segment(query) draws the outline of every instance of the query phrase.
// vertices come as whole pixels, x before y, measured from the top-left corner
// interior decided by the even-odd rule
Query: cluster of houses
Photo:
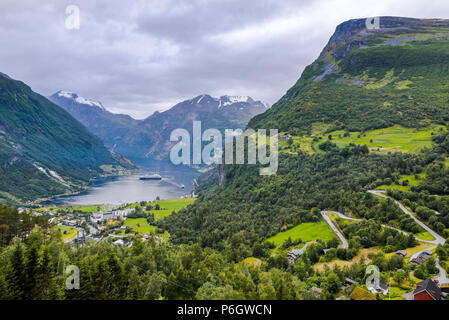
[[[444,295],[449,294],[449,283],[440,284],[437,280],[428,279],[416,284],[415,290],[408,295],[408,299],[415,300],[440,300]],[[389,294],[389,285],[382,279],[379,280],[367,285],[368,292],[372,294],[381,294],[385,296]],[[429,250],[425,250],[413,257],[410,261],[418,265],[431,258],[432,254]],[[287,256],[290,263],[294,263],[304,252],[304,249],[294,249],[288,252]],[[346,277],[345,282],[346,285],[351,285],[358,286],[358,282]],[[403,250],[396,251],[397,256],[405,257],[407,256],[407,252]]]
[[[412,263],[417,264],[415,265],[420,265],[425,261],[431,258],[432,257],[432,253],[430,251],[426,250],[413,257],[412,258],[410,261]]]
[[[119,239],[112,242],[116,245],[128,246],[131,247],[133,242],[134,241],[132,241],[135,235],[130,235],[130,237],[122,237]],[[147,234],[143,234],[145,235],[142,235],[142,240],[143,242],[147,241],[151,238],[156,240],[156,242],[162,242],[164,239],[162,237],[154,235]]]
[[[106,221],[114,219],[118,219],[125,220],[128,214],[132,213],[135,209],[126,209],[124,210],[118,210],[110,211],[103,213],[104,212],[96,213],[92,213],[89,217],[89,221],[92,223],[96,223],[104,221]]]
[[[101,240],[101,236],[98,232],[98,228],[97,224],[106,221],[114,219],[126,220],[127,216],[132,213],[136,209],[124,209],[122,210],[114,210],[106,212],[90,213],[87,219],[83,217],[76,218],[72,213],[65,214],[63,218],[59,218],[53,217],[49,219],[49,223],[56,223],[61,226],[66,226],[78,229],[78,233],[76,237],[66,241],[69,242],[73,242],[77,244],[82,244],[86,242],[91,239],[96,243]],[[83,221],[87,222],[89,227],[89,232],[85,232],[81,225]],[[123,240],[123,245],[128,245],[127,240]],[[122,244],[121,242],[116,244]],[[50,214],[50,211],[47,212]]]

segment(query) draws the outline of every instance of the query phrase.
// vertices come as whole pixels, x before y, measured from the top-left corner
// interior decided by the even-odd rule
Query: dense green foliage
[[[34,227],[36,224],[44,228],[48,228],[47,219],[45,218],[33,216],[30,211],[24,211],[19,214],[18,209],[13,207],[2,205],[0,203],[0,246],[4,246],[9,244],[13,238],[25,239],[26,237]]]
[[[304,299],[311,295],[307,289],[311,284],[302,283],[294,273],[275,268],[268,269],[229,262],[219,253],[208,249],[204,250],[197,245],[173,247],[151,241],[143,242],[136,238],[132,248],[118,246],[105,242],[73,250],[61,242],[57,233],[46,234],[37,228],[24,242],[16,241],[6,247],[0,248],[0,299],[70,299],[75,300],[106,299],[240,299]],[[63,274],[68,265],[77,265],[80,271],[80,289],[68,290],[65,286],[67,275]]]
[[[332,146],[326,153],[308,155],[302,152],[298,155],[280,154],[280,166],[277,175],[266,177],[259,176],[257,166],[225,165],[226,183],[221,186],[215,186],[202,193],[197,201],[187,209],[165,219],[158,224],[170,232],[175,243],[199,242],[204,246],[235,252],[235,259],[252,255],[252,246],[281,231],[284,226],[292,227],[304,222],[314,222],[320,219],[319,209],[344,210],[362,218],[372,219],[384,223],[391,222],[410,232],[419,232],[417,225],[401,212],[392,201],[382,201],[365,191],[382,184],[396,174],[406,174],[418,170],[433,158],[432,153],[410,155],[397,153],[385,155],[368,153],[367,148],[352,145],[341,149]]]

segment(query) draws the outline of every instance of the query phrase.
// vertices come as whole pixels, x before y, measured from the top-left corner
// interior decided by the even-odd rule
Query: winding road
[[[439,270],[439,276],[437,278],[440,284],[445,283],[449,283],[449,279],[448,279],[446,270],[442,267],[440,266],[439,262],[439,258],[437,258],[436,261],[436,266]]]
[[[345,249],[347,249],[349,245],[348,246],[348,242],[344,236],[337,227],[336,227],[327,214],[331,212],[332,211],[321,211],[321,214],[323,218],[329,226],[337,236],[340,240],[342,243],[341,247]],[[334,212],[338,214],[340,213]]]
[[[358,222],[363,221],[363,219],[358,219],[347,216],[342,214],[342,213],[334,211],[322,211],[322,215],[324,214],[328,218],[330,218],[326,215],[329,213],[333,213],[337,215],[341,218],[345,220],[348,220]],[[399,232],[407,236],[410,234],[402,230],[386,225],[382,224],[382,227],[394,230]],[[431,244],[435,244],[435,240],[429,241],[431,240],[425,240],[415,237],[416,240],[422,242],[428,243]]]
[[[386,199],[390,199],[394,201],[399,207],[402,211],[408,215],[419,225],[426,231],[430,233],[434,238],[436,240],[430,241],[426,241],[418,239],[417,240],[424,242],[433,244],[438,245],[442,245],[445,243],[445,239],[421,221],[414,216],[412,212],[411,212],[406,208],[398,201],[394,199],[392,199],[378,191],[371,190],[367,192],[379,197]]]
[[[394,201],[399,207],[402,211],[408,215],[419,225],[433,236],[435,240],[431,241],[425,241],[417,239],[418,240],[424,242],[435,244],[435,246],[421,251],[414,254],[410,259],[411,260],[418,257],[422,253],[425,251],[431,251],[437,248],[438,245],[444,245],[446,240],[433,230],[421,221],[414,216],[412,212],[411,212],[404,206],[398,201],[390,198],[382,193],[382,191],[378,191],[370,190],[368,192],[376,196],[386,199],[390,199]],[[439,274],[437,278],[440,284],[443,283],[449,283],[449,279],[448,279],[446,271],[440,266],[439,261],[439,257],[436,260],[436,265],[439,270]]]
[[[414,216],[414,214],[410,211],[398,201],[389,197],[385,195],[380,191],[369,190],[368,192],[373,195],[379,197],[386,199],[390,199],[394,201],[402,211],[411,217],[416,223],[433,236],[434,240],[423,240],[416,237],[415,238],[417,241],[431,244],[434,244],[434,246],[418,252],[413,255],[410,259],[411,260],[417,257],[425,251],[431,251],[437,248],[438,245],[444,245],[446,240],[436,232]],[[339,247],[348,248],[348,241],[332,221],[328,215],[330,213],[336,214],[339,217],[346,220],[356,221],[357,222],[362,221],[362,219],[358,219],[347,216],[339,212],[333,211],[320,211],[323,218],[340,240],[343,244]],[[445,270],[441,267],[439,263],[439,259],[437,257],[436,261],[436,265],[439,270],[439,275],[438,277],[439,283],[449,283],[449,279]],[[408,233],[393,227],[385,225],[382,225],[383,227],[392,229],[402,233],[406,235],[410,235]]]

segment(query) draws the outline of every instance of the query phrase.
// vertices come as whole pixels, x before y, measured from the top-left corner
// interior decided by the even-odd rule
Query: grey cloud
[[[358,0],[319,0],[315,1],[297,0],[184,0],[142,0],[130,1],[108,0],[93,1],[83,0],[52,0],[46,1],[20,0],[2,0],[0,4],[0,71],[25,82],[38,92],[49,95],[61,89],[74,91],[87,98],[102,101],[104,106],[115,112],[127,113],[139,118],[145,117],[157,110],[165,109],[180,101],[205,93],[217,96],[227,94],[248,95],[271,104],[277,101],[299,77],[302,70],[317,57],[338,24],[348,19],[369,16],[388,15],[449,18],[449,3],[445,0],[379,0],[375,2],[362,2]],[[81,29],[77,31],[65,30],[65,7],[70,4],[78,5],[81,11]]]

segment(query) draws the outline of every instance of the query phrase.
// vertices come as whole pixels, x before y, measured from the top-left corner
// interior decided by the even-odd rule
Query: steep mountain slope
[[[244,128],[250,119],[255,115],[265,111],[268,107],[260,101],[255,101],[249,97],[240,97],[224,96],[220,98],[214,98],[208,95],[203,95],[180,103],[165,112],[157,112],[144,120],[136,120],[126,115],[114,114],[105,110],[101,103],[85,99],[74,93],[63,91],[59,91],[50,97],[51,100],[65,109],[94,133],[105,141],[105,145],[117,152],[136,160],[147,159],[154,159],[161,160],[167,158],[172,144],[169,140],[171,131],[178,128],[183,128],[192,131],[192,121],[202,121],[203,129],[216,128],[220,130],[228,129]]]
[[[148,118],[144,120],[145,127],[158,135],[158,138],[154,139],[155,143],[150,150],[148,154],[156,154],[160,159],[168,156],[171,147],[173,143],[169,141],[170,133],[177,128],[182,128],[188,130],[192,136],[192,129],[193,121],[201,121],[203,131],[209,128],[214,128],[219,130],[224,133],[224,129],[244,129],[249,120],[254,116],[265,111],[268,106],[259,101],[255,101],[249,97],[243,97],[223,96],[219,98],[215,98],[208,95],[202,95],[189,100],[179,103],[167,111],[161,113],[157,112]]]
[[[236,260],[250,256],[269,257],[264,253],[265,241],[276,234],[305,222],[321,221],[320,210],[329,209],[349,212],[354,216],[369,219],[376,223],[388,223],[411,233],[418,232],[416,225],[400,212],[391,201],[381,201],[366,191],[379,187],[402,188],[410,192],[407,198],[440,209],[440,215],[428,220],[442,232],[449,227],[449,187],[445,178],[449,173],[449,135],[446,130],[449,119],[449,81],[447,75],[449,68],[449,21],[382,17],[379,30],[366,30],[365,19],[351,20],[340,25],[318,59],[306,69],[297,83],[269,110],[255,117],[249,122],[248,127],[269,129],[275,127],[286,134],[280,139],[279,170],[275,176],[259,176],[257,165],[223,165],[199,178],[199,199],[194,205],[160,222],[160,226],[170,232],[172,241],[179,243],[198,241],[204,246],[225,250]],[[342,255],[351,260],[358,248],[387,244],[386,238],[373,228],[358,226],[350,233],[349,250]],[[430,192],[437,192],[441,197],[429,197]],[[405,245],[395,241],[394,249]],[[369,131],[377,128],[388,128],[384,130]]]
[[[428,120],[444,124],[449,120],[449,96],[447,76],[449,65],[449,20],[427,20],[387,17],[381,17],[379,30],[368,30],[365,25],[365,19],[351,20],[340,25],[319,57],[313,64],[307,67],[298,82],[269,111],[254,118],[250,123],[249,127],[271,127],[295,134],[312,134],[314,124],[327,124],[330,131],[337,129],[357,131],[388,127],[397,124],[409,127],[419,127]]]
[[[106,173],[101,167],[107,164],[106,170],[116,169],[133,168],[133,164],[121,156],[111,152],[105,148],[101,140],[92,134],[80,123],[64,110],[33,91],[24,83],[12,79],[6,76],[0,75],[0,197],[18,202],[30,201],[40,197],[45,197],[80,190],[80,187],[94,177]]]
[[[145,149],[151,145],[151,139],[138,138],[142,136],[146,136],[146,131],[140,124],[141,122],[134,119],[127,115],[118,114],[114,114],[106,110],[100,102],[89,100],[79,96],[78,94],[66,91],[59,91],[48,98],[53,102],[63,108],[90,130],[94,134],[102,139],[107,147],[112,149],[117,152],[128,156],[132,156],[136,157],[140,151],[133,150],[138,146]]]

